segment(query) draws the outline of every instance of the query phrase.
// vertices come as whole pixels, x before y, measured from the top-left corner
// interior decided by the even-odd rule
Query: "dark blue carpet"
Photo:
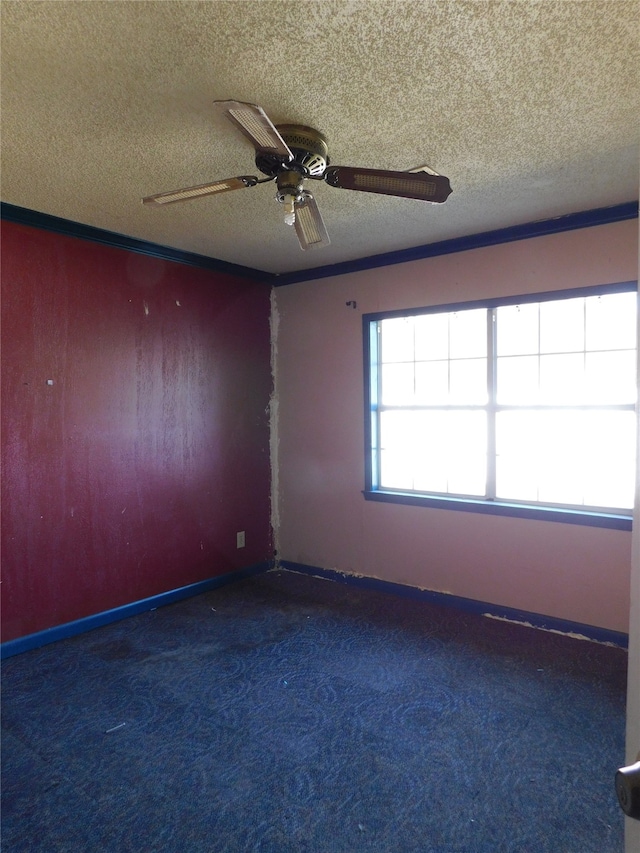
[[[179,853],[352,853],[357,850],[395,853],[621,853],[624,823],[613,786],[614,771],[624,763],[625,651],[492,620],[425,603],[286,572],[275,571],[12,658],[3,664],[3,851]]]

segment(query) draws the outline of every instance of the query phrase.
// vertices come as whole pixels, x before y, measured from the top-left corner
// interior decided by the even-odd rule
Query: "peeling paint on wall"
[[[274,552],[279,555],[279,540],[280,526],[279,503],[279,416],[278,398],[279,392],[277,377],[278,373],[277,366],[279,323],[279,316],[276,295],[276,289],[272,287],[271,294],[270,329],[271,355],[272,389],[269,402],[270,454],[271,478],[271,503],[270,518],[272,530]]]
[[[518,620],[486,612],[482,614],[484,617],[500,621],[548,632],[575,639],[598,643],[598,644],[613,647],[617,647],[615,643],[608,641],[603,641],[592,638],[580,633],[569,631],[563,631],[556,629],[535,625],[530,622],[522,620]]]

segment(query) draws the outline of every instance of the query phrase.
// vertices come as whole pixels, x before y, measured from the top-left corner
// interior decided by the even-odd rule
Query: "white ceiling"
[[[422,0],[267,0],[219,2],[135,2],[2,0],[2,201],[151,242],[271,272],[282,273],[342,262],[637,199],[640,102],[640,6],[637,0],[509,0]],[[272,184],[154,209],[140,203],[142,196],[244,174],[256,174],[252,145],[211,105],[214,100],[231,98],[261,104],[273,122],[309,124],[326,134],[331,164],[405,170],[425,163],[450,178],[454,193],[441,205],[337,189],[316,181],[312,187],[332,241],[329,247],[301,252],[293,230],[284,224]]]

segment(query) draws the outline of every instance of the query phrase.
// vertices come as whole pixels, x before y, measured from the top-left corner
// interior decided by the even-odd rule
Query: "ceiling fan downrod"
[[[304,182],[307,178],[322,179],[329,161],[327,142],[323,135],[315,129],[304,125],[275,125],[276,129],[292,153],[292,159],[278,153],[257,152],[255,160],[257,168],[265,174],[276,179],[277,187],[276,199],[285,206],[285,224],[294,225],[296,221],[296,206],[302,202],[304,197]]]
[[[304,125],[287,125],[275,125],[276,130],[294,157],[288,157],[279,153],[257,151],[255,162],[258,169],[268,176],[273,177],[284,171],[291,170],[300,172],[303,177],[322,179],[329,162],[327,141],[323,135],[315,129]]]

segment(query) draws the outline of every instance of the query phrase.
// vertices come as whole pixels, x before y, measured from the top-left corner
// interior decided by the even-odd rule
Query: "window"
[[[630,519],[635,487],[635,437],[637,298],[635,282],[595,288],[364,316],[367,411],[366,498],[549,518],[555,509],[556,519],[619,526],[615,520]]]

